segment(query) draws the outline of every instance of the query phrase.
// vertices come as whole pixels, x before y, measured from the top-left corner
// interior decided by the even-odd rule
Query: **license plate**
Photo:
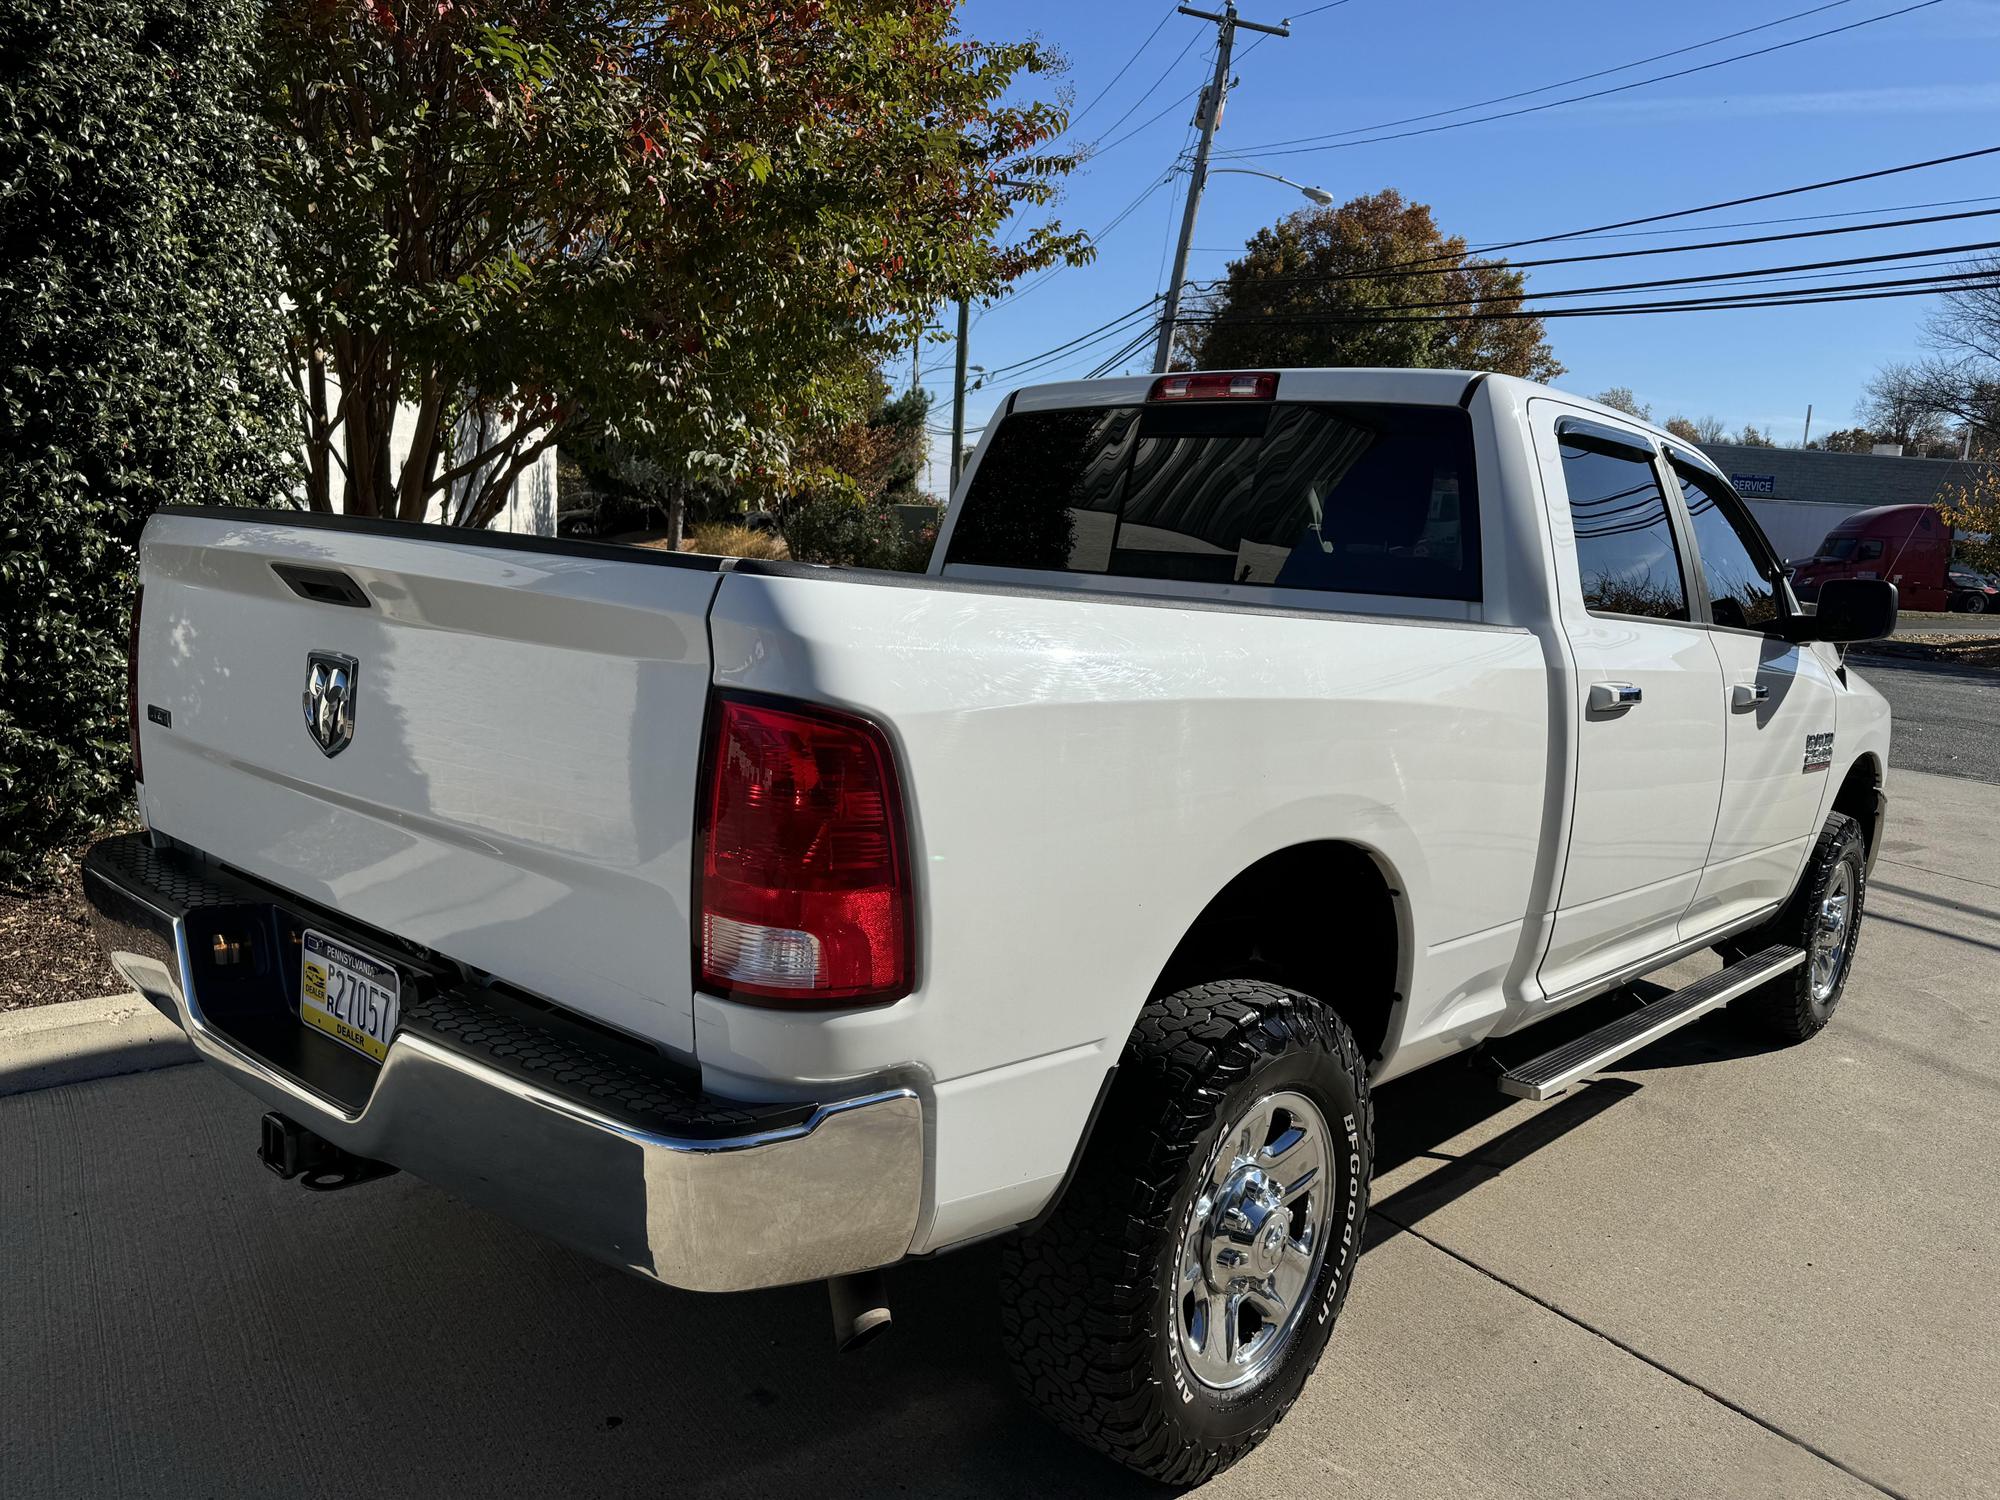
[[[316,931],[306,930],[302,936],[301,1021],[381,1063],[397,1025],[400,983],[397,971]]]

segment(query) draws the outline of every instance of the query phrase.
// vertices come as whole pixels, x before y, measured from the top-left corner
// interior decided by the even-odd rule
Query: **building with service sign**
[[[1854,453],[1710,443],[1702,449],[1743,496],[1781,556],[1793,560],[1810,556],[1832,526],[1854,512],[1878,506],[1934,503],[1943,485],[1964,483],[1981,465],[1956,460],[1907,457],[1892,453]]]

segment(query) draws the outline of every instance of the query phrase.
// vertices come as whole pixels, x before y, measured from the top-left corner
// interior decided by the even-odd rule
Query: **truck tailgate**
[[[151,827],[252,875],[691,1057],[690,840],[710,663],[705,618],[717,581],[716,560],[326,518],[190,510],[158,514],[143,536],[138,701],[144,775],[141,800]],[[314,656],[351,659],[352,738],[323,720],[324,749],[306,719]]]

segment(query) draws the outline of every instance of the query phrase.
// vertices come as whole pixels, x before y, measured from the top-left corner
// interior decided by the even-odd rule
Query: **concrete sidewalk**
[[[180,1028],[141,997],[128,994],[0,1013],[0,1097],[192,1062],[195,1054]]]
[[[1299,1405],[1269,1443],[1202,1492],[1218,1496],[1991,1495],[2000,1445],[2000,887],[1984,838],[2000,823],[2000,788],[1901,773],[1851,988],[1833,1027],[1806,1047],[1765,1051],[1717,1015],[1640,1053],[1618,1072],[1545,1106],[1501,1099],[1471,1063],[1437,1069],[1379,1091],[1381,1150],[1371,1242],[1340,1329]],[[491,1494],[613,1496],[1157,1494],[1049,1432],[1013,1398],[998,1350],[989,1248],[898,1272],[896,1335],[860,1356],[835,1357],[818,1288],[716,1298],[669,1292],[584,1261],[403,1176],[325,1197],[274,1180],[254,1162],[257,1105],[203,1068],[179,1068],[0,1097],[0,1494],[12,1496]]]

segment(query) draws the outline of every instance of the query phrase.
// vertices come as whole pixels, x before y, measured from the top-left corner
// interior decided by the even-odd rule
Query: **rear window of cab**
[[[1458,407],[1217,401],[1018,412],[1003,419],[974,473],[944,563],[1146,579],[1263,585],[1276,588],[1474,601],[1481,597],[1477,491],[1470,418]]]

